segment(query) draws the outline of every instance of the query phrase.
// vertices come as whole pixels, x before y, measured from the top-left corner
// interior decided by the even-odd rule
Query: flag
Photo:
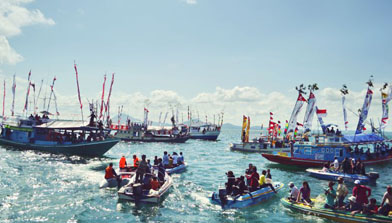
[[[243,115],[243,121],[241,134],[241,138],[242,142],[245,142],[245,138],[246,140],[245,136],[246,136],[244,133],[246,128],[247,122],[247,117]]]
[[[273,114],[271,111],[270,113],[271,117]]]
[[[13,83],[12,88],[13,98],[11,110],[11,115],[14,116],[14,106],[15,98],[16,88],[15,73],[13,76]]]
[[[6,89],[6,83],[4,79],[4,87],[3,91],[4,89],[3,96],[3,106],[2,115],[4,121],[4,115],[5,107],[5,103]]]
[[[80,108],[81,110],[83,106],[82,105],[81,97],[80,95],[80,91],[78,79],[78,73],[76,64],[74,64],[74,67],[76,75],[76,81],[77,85],[78,97],[80,104]]]
[[[389,118],[389,108],[388,104],[391,99],[392,99],[391,94],[392,96],[392,86],[390,86],[389,91],[390,92],[386,93],[382,92],[382,113],[381,124],[380,128],[383,129],[387,126],[387,122]]]
[[[273,120],[273,117],[271,115],[270,120]]]
[[[308,99],[308,103],[305,114],[304,121],[304,130],[306,131],[311,129],[312,125],[313,118],[315,110],[314,108],[316,101],[316,99],[313,93],[311,91]]]
[[[287,120],[286,120],[284,132],[284,135],[286,135],[288,130],[288,125],[289,127],[288,122]]]
[[[301,95],[303,94],[299,93],[296,103],[293,110],[289,121],[288,132],[293,131],[295,127],[297,122],[297,117],[299,113],[300,112],[304,102],[306,102],[306,99]]]
[[[355,134],[359,134],[363,132],[364,122],[365,122],[368,115],[369,110],[372,99],[373,92],[372,92],[370,88],[368,88],[365,98],[364,102],[359,119]]]
[[[114,74],[116,73],[112,73],[112,78],[110,87],[108,96],[107,101],[105,108],[105,112],[107,112],[107,121],[111,120],[110,119],[110,98],[112,90],[112,88],[114,81]]]
[[[317,109],[316,114],[317,112],[318,117],[326,117],[327,115],[327,110],[325,109]]]
[[[28,85],[27,90],[25,103],[24,107],[23,112],[26,111],[27,111],[28,105],[28,99],[30,91],[30,87],[31,83],[30,79],[31,73],[31,69],[28,75]]]
[[[104,98],[105,85],[106,81],[106,73],[104,76],[103,88],[102,90],[101,105],[99,119],[101,119],[103,115],[102,112],[103,112]]]
[[[246,142],[249,142],[249,138],[250,124],[250,118],[248,115],[248,122],[246,132]]]
[[[342,95],[342,100],[343,114],[345,129],[346,131],[348,128],[347,114],[346,110],[345,101],[345,95]]]

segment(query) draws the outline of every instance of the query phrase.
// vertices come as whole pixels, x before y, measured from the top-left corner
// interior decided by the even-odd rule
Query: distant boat
[[[52,153],[58,153],[91,157],[99,157],[105,154],[110,149],[120,141],[109,136],[110,129],[101,129],[97,127],[86,126],[83,122],[77,121],[64,121],[47,119],[43,119],[38,121],[33,119],[18,119],[4,123],[1,128],[0,144],[14,147],[19,149],[28,150],[35,150],[44,151]]]
[[[215,124],[212,124],[209,123],[205,124],[195,124],[197,125],[192,124],[189,128],[191,128],[189,130],[190,138],[193,139],[212,140],[217,140],[217,139],[220,134],[221,128],[222,127]]]
[[[247,152],[265,153],[284,152],[289,152],[290,150],[291,149],[286,147],[282,148],[278,148],[280,147],[274,148],[272,148],[269,142],[244,142],[242,143],[234,143],[230,144],[230,149],[234,151]]]
[[[166,168],[166,172],[169,174],[178,173],[185,171],[188,165],[185,163],[182,164],[172,168]]]
[[[375,183],[378,178],[379,178],[379,174],[375,172],[371,172],[366,175],[356,174],[351,174],[333,171],[326,172],[319,169],[307,169],[306,171],[312,176],[316,178],[326,180],[333,181],[337,181],[339,177],[341,177],[347,182],[353,182],[356,180],[360,180],[361,184],[364,184]]]

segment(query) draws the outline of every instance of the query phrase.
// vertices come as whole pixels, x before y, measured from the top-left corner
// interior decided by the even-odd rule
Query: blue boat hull
[[[337,181],[339,177],[343,177],[344,181],[349,182],[353,182],[356,180],[360,180],[362,184],[366,184],[375,183],[377,178],[370,178],[372,177],[356,174],[349,174],[334,172],[323,172],[319,170],[311,169],[307,169],[306,171],[310,173],[311,176],[319,179],[331,181]]]
[[[176,167],[168,169],[166,169],[166,171],[168,174],[179,173],[185,171],[187,167],[187,166],[186,162],[185,164],[180,165]]]
[[[58,153],[72,155],[76,155],[90,157],[101,157],[109,150],[121,140],[115,139],[107,139],[103,141],[98,141],[81,143],[73,144],[62,144],[48,145],[42,144],[22,143],[2,138],[0,138],[0,145],[12,146],[12,147],[23,150],[34,150],[43,151],[51,153]]]
[[[209,140],[217,140],[217,139],[219,135],[198,135],[194,136],[196,135],[191,135],[190,138],[193,139]]]
[[[214,192],[211,197],[211,202],[222,206],[222,208],[227,209],[236,209],[245,208],[251,206],[256,205],[264,201],[269,199],[275,195],[275,194],[269,187],[265,187],[253,192],[247,194],[242,196],[239,196],[235,198],[231,198],[231,197],[227,199],[226,204],[222,205],[222,202],[219,197],[219,193]],[[277,192],[285,186],[281,183],[273,183],[274,187]]]

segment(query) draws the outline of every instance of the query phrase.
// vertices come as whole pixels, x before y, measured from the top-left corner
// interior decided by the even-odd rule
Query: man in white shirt
[[[339,162],[336,156],[333,163],[334,169],[336,171],[340,170],[339,169]]]
[[[178,154],[175,152],[174,151],[172,156],[173,162],[173,166],[177,166],[178,160]]]
[[[290,193],[289,200],[294,201],[296,201],[298,196],[299,192],[298,188],[295,186],[293,182],[290,182],[289,185],[290,189]]]

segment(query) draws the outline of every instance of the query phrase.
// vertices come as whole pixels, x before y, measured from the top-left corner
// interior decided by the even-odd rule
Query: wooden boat
[[[248,193],[244,195],[239,195],[234,197],[232,196],[226,195],[226,189],[219,189],[218,193],[214,192],[211,196],[211,202],[217,204],[221,205],[223,209],[238,209],[247,207],[258,204],[268,199],[269,199],[275,195],[275,192],[272,191],[270,187],[265,187],[250,193]],[[276,191],[278,191],[284,187],[283,183],[275,182],[277,183],[273,183],[273,185]]]
[[[332,181],[337,181],[339,177],[343,177],[344,181],[349,182],[354,182],[355,180],[359,180],[363,184],[375,183],[378,178],[379,178],[379,174],[375,172],[370,172],[370,173],[366,175],[354,174],[350,174],[339,172],[332,171],[326,172],[319,169],[306,169],[307,172],[311,174],[309,175],[319,179],[320,179]]]
[[[86,126],[83,122],[76,121],[46,120],[43,122],[38,122],[35,120],[27,120],[21,119],[13,122],[4,123],[1,128],[2,132],[0,138],[0,144],[8,146],[12,146],[19,149],[28,150],[38,150],[53,153],[58,153],[91,157],[99,157],[106,153],[111,148],[119,142],[119,140],[111,137],[109,134],[110,130],[108,129],[101,129],[97,127]]]
[[[230,145],[230,149],[234,151],[247,152],[264,153],[283,152],[290,152],[290,148],[271,148],[268,143],[250,142],[245,142],[243,143],[233,143]]]
[[[281,203],[287,208],[289,208],[294,211],[329,219],[333,221],[340,222],[352,223],[359,222],[357,223],[364,222],[377,222],[388,223],[386,222],[392,223],[392,217],[390,217],[379,215],[369,215],[359,214],[351,215],[351,213],[346,211],[326,209],[324,208],[318,208],[314,206],[310,206],[303,203],[291,202],[286,198],[282,198]]]
[[[185,171],[187,167],[187,164],[185,163],[180,165],[179,165],[173,168],[166,168],[166,172],[169,174],[178,173]]]
[[[136,175],[132,176],[129,183],[126,185],[120,188],[118,192],[119,199],[124,200],[132,201],[135,202],[158,203],[164,199],[165,195],[167,195],[172,185],[172,179],[167,172],[166,174],[165,172],[165,180],[163,184],[159,189],[158,191],[143,188],[143,185],[139,183],[135,183]],[[145,180],[150,180],[145,177],[144,181]]]

